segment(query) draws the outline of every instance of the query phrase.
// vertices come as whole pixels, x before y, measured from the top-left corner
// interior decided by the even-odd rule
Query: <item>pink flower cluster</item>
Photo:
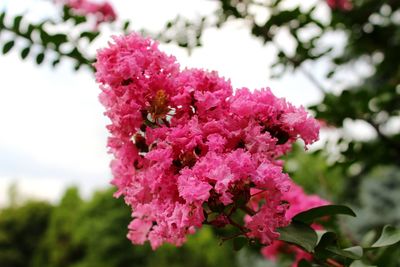
[[[326,0],[328,5],[331,9],[337,9],[347,11],[347,10],[351,10],[353,6],[351,2],[348,0]]]
[[[186,69],[181,71],[176,59],[159,51],[157,43],[134,33],[124,37],[115,37],[108,47],[97,52],[96,77],[102,88],[100,99],[111,122],[107,127],[110,132],[108,146],[114,157],[111,166],[114,177],[112,182],[118,189],[116,196],[123,195],[127,204],[131,206],[133,219],[129,226],[129,239],[136,244],[142,244],[148,240],[154,250],[165,242],[181,246],[187,235],[193,233],[204,224],[222,227],[228,224],[235,226],[246,237],[259,240],[262,244],[269,245],[279,236],[275,229],[288,224],[286,199],[291,183],[289,176],[282,171],[282,162],[278,158],[290,150],[293,142],[301,137],[306,145],[318,140],[319,124],[302,108],[296,108],[283,99],[275,97],[268,88],[252,92],[248,88],[237,89],[234,95],[231,83],[215,73],[197,69]],[[233,215],[241,210],[248,214],[245,221],[233,221]],[[263,195],[263,201],[254,206],[252,199],[254,194]]]
[[[55,0],[62,3],[70,8],[75,12],[81,15],[86,15],[90,14],[95,16],[98,24],[102,22],[111,21],[115,21],[117,17],[116,13],[111,4],[107,2],[99,3],[94,2],[87,0]]]
[[[289,207],[285,215],[286,219],[290,220],[296,215],[301,212],[305,211],[309,209],[330,204],[329,202],[323,199],[316,195],[307,195],[299,185],[292,183],[289,191],[284,194],[284,198],[288,203]],[[262,253],[267,259],[275,260],[279,254],[294,254],[295,259],[291,267],[298,267],[298,262],[303,259],[308,260],[312,260],[312,255],[297,247],[278,240],[274,240],[271,245],[267,246],[262,249]],[[312,227],[315,229],[321,229],[320,225],[313,224]]]

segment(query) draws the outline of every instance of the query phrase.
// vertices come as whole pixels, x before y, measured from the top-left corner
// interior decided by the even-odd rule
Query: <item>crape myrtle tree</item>
[[[332,205],[316,196],[306,195],[282,169],[282,156],[292,149],[293,142],[300,138],[308,145],[317,139],[319,124],[304,111],[276,97],[268,90],[251,92],[244,87],[233,95],[231,85],[216,73],[196,69],[181,71],[175,59],[158,50],[157,44],[136,34],[114,39],[110,47],[101,51],[94,66],[94,56],[86,54],[86,47],[98,37],[103,23],[110,23],[122,31],[129,32],[129,22],[119,22],[110,4],[78,1],[55,1],[62,9],[59,21],[47,19],[35,24],[23,20],[22,16],[11,18],[4,11],[0,17],[1,30],[7,32],[9,40],[2,40],[4,54],[18,47],[22,58],[33,56],[38,64],[49,60],[55,67],[63,57],[73,59],[77,70],[83,65],[97,69],[96,77],[102,88],[101,100],[111,120],[109,146],[115,158],[112,165],[118,196],[122,195],[133,210],[128,237],[137,245],[149,240],[154,250],[165,242],[181,246],[189,235],[206,223],[227,230],[220,232],[223,242],[232,243],[235,250],[245,246],[261,249],[265,257],[276,258],[283,252],[295,255],[295,266],[362,266],[366,263],[388,266],[397,266],[390,256],[396,251],[399,231],[389,226],[384,228],[380,237],[360,241],[349,234],[332,232],[332,216],[338,214],[355,215],[348,207]],[[334,127],[340,138],[326,143],[333,151],[320,150],[308,156],[310,167],[317,158],[328,174],[333,168],[342,181],[336,200],[355,200],[363,177],[372,171],[387,175],[383,188],[391,188],[398,176],[394,175],[399,156],[399,134],[393,130],[399,115],[398,27],[400,14],[398,1],[324,1],[298,6],[279,1],[219,1],[220,7],[212,16],[190,21],[179,17],[167,23],[164,32],[152,35],[162,41],[176,41],[181,46],[192,49],[201,44],[201,32],[208,27],[220,27],[232,20],[240,20],[250,27],[250,33],[276,48],[277,59],[273,66],[274,75],[282,75],[288,71],[301,71],[323,94],[323,101],[311,108],[326,127]],[[348,119],[365,122],[375,131],[376,138],[367,142],[358,140],[346,135],[342,127]],[[345,84],[335,91],[330,88],[337,80],[356,75],[354,71],[360,63],[369,70],[358,76],[355,84]],[[277,36],[282,31],[288,33],[294,43],[293,50],[279,43]],[[309,70],[324,61],[330,68],[323,79]],[[74,23],[82,32],[58,32],[56,25]],[[340,48],[327,42],[337,33],[346,37]],[[308,162],[302,156],[298,158],[291,156],[292,162]],[[318,17],[320,8],[324,8],[328,16]],[[377,172],[376,165],[387,165],[386,169]],[[16,40],[23,40],[25,47],[16,44]],[[293,175],[301,182],[301,172]],[[314,178],[312,170],[307,180]],[[381,203],[393,203],[391,198]],[[336,183],[330,179],[327,185]],[[398,221],[394,215],[392,224]],[[260,14],[267,14],[260,20]]]

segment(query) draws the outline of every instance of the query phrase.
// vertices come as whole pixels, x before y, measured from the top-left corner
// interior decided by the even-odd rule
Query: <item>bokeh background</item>
[[[274,93],[297,105],[307,106],[322,123],[321,140],[304,151],[301,143],[286,160],[286,169],[295,181],[303,186],[308,193],[316,193],[333,202],[351,205],[358,212],[358,219],[340,222],[339,226],[350,239],[359,240],[367,233],[388,223],[399,226],[400,222],[400,183],[399,163],[400,155],[400,68],[400,4],[396,1],[362,0],[348,1],[352,6],[340,7],[341,1],[309,0],[263,1],[156,0],[136,1],[109,1],[118,16],[116,21],[97,23],[88,15],[85,23],[77,24],[73,17],[66,17],[61,3],[48,0],[1,0],[0,13],[5,14],[0,33],[0,43],[3,53],[0,57],[0,208],[0,266],[226,266],[289,266],[290,259],[283,258],[279,263],[269,263],[256,252],[249,251],[233,252],[230,247],[219,245],[218,233],[206,228],[196,235],[181,249],[165,246],[153,254],[148,246],[134,248],[126,238],[126,227],[130,219],[129,210],[121,201],[112,198],[111,176],[106,145],[108,123],[98,99],[99,91],[89,61],[93,59],[97,49],[106,46],[112,35],[132,31],[141,31],[159,40],[162,51],[176,56],[182,67],[196,67],[219,71],[220,75],[230,79],[235,88],[248,87],[253,89],[270,87]],[[42,29],[50,36],[60,32],[67,35],[68,39],[59,51],[50,45],[43,51],[43,37],[38,34],[33,45],[11,29],[20,14],[22,31],[30,25],[45,23]],[[62,49],[69,51],[75,47],[82,51],[83,57],[64,56],[55,68],[53,64]],[[90,43],[81,32],[97,33]],[[27,46],[32,47],[25,59],[21,59],[21,51]],[[3,48],[11,41],[15,41],[10,49]],[[37,55],[44,52],[44,59],[38,60]]]

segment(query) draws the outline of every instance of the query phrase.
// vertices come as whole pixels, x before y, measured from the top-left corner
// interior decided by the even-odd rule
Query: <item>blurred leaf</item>
[[[378,267],[374,265],[374,266],[364,264],[361,260],[357,260],[353,262],[350,266],[351,267]]]
[[[310,263],[307,261],[303,259],[298,263],[298,265],[296,266],[301,267],[312,267],[311,263]]]
[[[4,25],[4,21],[6,13],[5,12],[1,12],[3,13],[0,13],[0,27],[2,28]]]
[[[92,42],[98,35],[99,37],[100,32],[93,32],[85,31],[87,32],[82,32],[80,35],[81,38],[86,38],[90,41],[88,42]]]
[[[387,225],[383,228],[381,236],[379,238],[371,247],[373,248],[389,246],[395,244],[400,241],[400,230],[388,225]]]
[[[25,59],[28,55],[30,51],[31,47],[29,46],[25,48],[21,51],[21,52],[20,54],[22,59]]]
[[[2,52],[4,53],[2,54],[7,54],[12,48],[14,46],[15,42],[16,41],[12,40],[4,44]]]
[[[363,249],[359,246],[352,247],[344,249],[341,249],[337,247],[333,246],[330,246],[325,249],[337,255],[348,258],[356,260],[361,259],[361,258],[363,255]]]
[[[75,15],[73,16],[72,17],[73,21],[74,20],[75,25],[78,25],[83,23],[87,21],[86,17],[84,16]]]
[[[238,251],[242,249],[248,242],[247,238],[243,237],[237,237],[233,239],[233,247],[235,251]]]
[[[127,31],[130,25],[130,21],[128,20],[126,20],[123,26],[123,30],[126,31]]]
[[[299,222],[294,221],[286,227],[278,228],[277,230],[280,234],[279,240],[287,242],[303,247],[306,251],[310,252],[314,251],[314,249],[317,243],[318,238],[316,233],[311,227],[306,224]]]
[[[20,32],[20,25],[22,20],[22,16],[16,16],[14,19],[12,29],[16,32]]]
[[[52,66],[55,67],[60,63],[60,60],[61,62],[60,58],[58,58],[54,60],[53,59]]]
[[[327,206],[322,206],[310,209],[306,211],[300,213],[295,216],[294,216],[292,220],[295,221],[306,223],[311,223],[316,219],[327,216],[331,216],[340,214],[343,215],[349,215],[355,217],[356,217],[356,215],[349,207],[341,205],[325,205]]]
[[[68,40],[67,35],[63,34],[57,34],[53,35],[48,37],[50,37],[50,41],[56,45],[56,47],[58,47],[62,44],[67,42]]]
[[[45,57],[45,54],[43,53],[39,53],[36,57],[36,63],[39,65],[42,63]]]

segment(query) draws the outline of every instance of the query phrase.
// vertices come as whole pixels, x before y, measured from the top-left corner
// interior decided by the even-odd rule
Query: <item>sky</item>
[[[111,175],[109,168],[110,155],[107,154],[106,144],[107,132],[104,126],[109,122],[103,115],[104,110],[98,100],[99,89],[91,73],[85,69],[74,73],[72,66],[67,62],[61,64],[55,70],[46,64],[38,66],[30,59],[22,61],[15,50],[4,56],[0,56],[0,71],[1,75],[0,102],[0,206],[7,202],[7,190],[11,184],[17,183],[20,194],[26,198],[39,198],[57,202],[67,186],[77,185],[84,196],[88,196],[95,190],[109,186]],[[218,71],[223,77],[230,78],[235,88],[245,87],[252,88],[270,87],[276,95],[287,98],[291,102],[297,105],[305,105],[318,102],[322,96],[316,87],[299,73],[289,74],[279,79],[269,79],[269,67],[274,57],[274,50],[265,46],[258,40],[252,38],[247,29],[242,23],[230,23],[221,29],[207,30],[203,37],[203,47],[197,49],[189,56],[186,51],[173,45],[161,45],[161,49],[169,54],[174,54],[183,67],[197,67]],[[120,17],[130,19],[135,30],[143,28],[155,31],[161,29],[166,20],[174,18],[178,13],[187,17],[193,17],[199,14],[210,14],[216,7],[215,2],[203,0],[169,0],[125,1],[116,0],[111,1]],[[48,0],[1,0],[0,11],[6,7],[9,14],[24,14],[26,20],[37,20],[44,15],[54,15],[55,9]],[[110,29],[108,34],[102,37],[91,50],[105,46],[112,32]],[[321,69],[312,69],[318,73],[324,71],[322,64]],[[289,42],[283,35],[282,42]]]

